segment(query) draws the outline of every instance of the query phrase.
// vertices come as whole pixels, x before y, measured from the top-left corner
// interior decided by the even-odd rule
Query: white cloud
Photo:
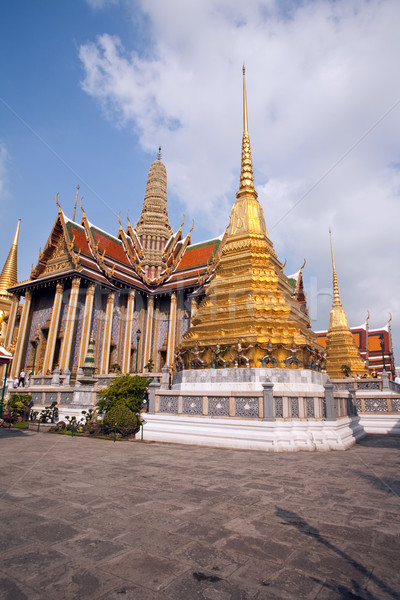
[[[271,237],[281,259],[288,257],[288,271],[296,271],[306,257],[309,271],[323,289],[331,283],[328,229],[332,226],[342,299],[350,324],[362,322],[369,308],[372,328],[386,322],[388,309],[392,311],[394,325],[399,327],[399,294],[397,273],[400,173],[400,85],[397,61],[400,51],[398,28],[400,6],[397,0],[354,0],[286,2],[254,0],[205,0],[201,2],[144,0],[130,3],[133,29],[139,5],[147,20],[149,43],[145,51],[127,52],[127,41],[104,34],[79,49],[84,71],[83,90],[100,101],[106,114],[120,126],[133,126],[144,149],[153,152],[161,144],[168,173],[170,193],[178,200],[189,218],[195,217],[198,227],[212,234],[221,232],[227,225],[239,178],[242,117],[240,64],[246,61],[250,135],[256,183]],[[328,325],[328,315],[322,314],[315,325],[321,328]]]

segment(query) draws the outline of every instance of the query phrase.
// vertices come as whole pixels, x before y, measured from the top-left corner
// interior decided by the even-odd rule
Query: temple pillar
[[[80,284],[81,280],[77,277],[73,277],[67,315],[65,325],[65,330],[60,353],[60,362],[59,366],[63,374],[65,369],[69,368],[72,344],[76,318],[76,312],[78,301]]]
[[[88,285],[86,292],[84,312],[82,325],[82,329],[79,349],[78,362],[77,364],[78,368],[83,366],[90,338],[92,317],[93,309],[95,288],[95,284],[92,283]]]
[[[14,355],[10,377],[14,378],[19,375],[26,338],[28,328],[29,318],[32,296],[30,291],[26,291],[24,301],[21,317],[16,345]],[[7,330],[6,339],[8,332]],[[15,316],[14,319],[15,322]]]
[[[108,374],[109,370],[109,360],[112,329],[113,314],[114,306],[115,294],[116,293],[112,292],[108,294],[106,310],[104,325],[104,330],[102,348],[100,370],[100,374]]]
[[[170,313],[168,333],[167,353],[166,364],[170,367],[172,367],[174,362],[175,342],[176,315],[177,307],[177,296],[175,292],[171,293],[170,308]]]
[[[47,341],[42,372],[45,374],[52,370],[54,354],[56,343],[59,321],[61,311],[63,291],[64,289],[63,284],[59,283],[56,286],[56,290],[52,310],[50,324]]]
[[[150,358],[151,347],[152,337],[153,319],[154,311],[154,298],[149,296],[147,306],[147,314],[145,336],[145,340],[143,360],[143,369],[148,362]]]
[[[129,374],[130,370],[131,351],[132,343],[132,337],[133,321],[134,313],[135,295],[135,291],[129,292],[126,312],[125,331],[122,364],[122,373]]]
[[[6,348],[10,346],[12,342],[16,319],[19,303],[19,296],[13,295],[12,301],[10,309],[5,337],[4,344]]]

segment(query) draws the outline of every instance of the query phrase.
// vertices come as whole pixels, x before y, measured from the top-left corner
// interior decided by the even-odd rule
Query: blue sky
[[[207,239],[225,230],[238,185],[242,126],[241,65],[246,62],[249,121],[255,181],[270,237],[281,260],[287,259],[287,275],[298,270],[306,257],[305,277],[314,329],[326,328],[329,322],[331,273],[328,229],[332,228],[342,302],[351,325],[360,325],[370,310],[370,327],[382,327],[392,312],[396,354],[398,358],[400,296],[398,287],[400,158],[400,84],[398,73],[400,4],[395,0],[305,0],[298,2],[219,0],[104,0],[42,1],[4,0],[0,6],[0,264],[5,262],[19,216],[21,220],[18,278],[27,279],[57,215],[56,193],[65,213],[71,217],[78,182],[88,220],[116,235],[118,211],[124,223],[127,209],[134,224],[142,206],[148,170],[160,144],[168,175],[168,206],[172,228],[178,228],[185,213],[187,230],[195,219],[193,242]]]

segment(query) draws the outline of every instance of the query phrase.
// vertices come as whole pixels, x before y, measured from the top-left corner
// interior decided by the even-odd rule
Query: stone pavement
[[[0,430],[1,481],[0,504],[0,598],[14,600],[78,599],[115,600],[202,600],[345,599],[349,598],[384,599],[400,598],[399,532],[400,528],[400,437],[369,436],[347,452],[311,453],[269,453],[140,442],[118,442],[54,435],[47,433]]]

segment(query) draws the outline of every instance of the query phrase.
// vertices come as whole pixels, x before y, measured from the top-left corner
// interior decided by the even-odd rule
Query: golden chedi
[[[359,352],[348,324],[346,316],[341,304],[333,251],[332,240],[330,231],[330,237],[333,277],[333,299],[332,308],[330,314],[330,322],[327,335],[326,348],[327,355],[326,368],[328,375],[332,378],[343,378],[347,372],[350,376],[365,375],[369,373]]]
[[[243,68],[243,89],[244,129],[242,147],[240,183],[221,253],[204,298],[197,309],[190,328],[183,337],[178,353],[178,360],[185,363],[186,368],[195,367],[218,367],[232,366],[308,368],[313,362],[316,346],[316,336],[310,329],[310,323],[307,313],[301,310],[301,305],[293,296],[293,291],[268,236],[262,208],[258,202],[254,184],[248,125],[245,80]]]

